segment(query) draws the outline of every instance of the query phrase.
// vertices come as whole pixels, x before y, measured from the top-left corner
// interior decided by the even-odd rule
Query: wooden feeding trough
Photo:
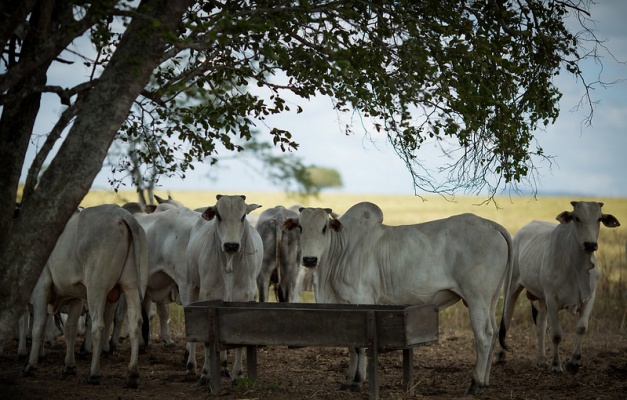
[[[379,393],[378,366],[378,353],[396,350],[403,350],[403,382],[406,389],[412,391],[413,347],[438,342],[438,309],[432,305],[406,306],[293,303],[227,302],[218,300],[198,302],[185,306],[186,341],[201,342],[210,346],[210,382],[212,394],[219,394],[219,350],[246,346],[247,352],[247,370],[249,379],[256,380],[257,346],[274,346],[367,347],[370,399],[378,399]]]

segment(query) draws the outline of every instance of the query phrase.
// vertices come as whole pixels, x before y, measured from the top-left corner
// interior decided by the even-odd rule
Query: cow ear
[[[154,204],[152,205],[146,205],[145,210],[146,213],[152,213],[156,210],[156,206]]]
[[[324,208],[324,210],[327,214],[332,215],[332,209],[330,208]]]
[[[240,198],[245,201],[246,200],[246,196],[244,195],[239,195]]]
[[[555,218],[560,222],[563,223],[567,223],[571,221],[573,217],[572,218],[572,213],[567,211],[565,211],[561,213]],[[575,203],[577,202],[573,202],[571,203]]]
[[[338,219],[332,218],[329,224],[332,229],[337,232],[339,232],[343,229],[343,225],[342,224]]]
[[[202,213],[202,218],[208,221],[210,221],[215,217],[216,213],[216,207],[214,206],[210,207],[206,207],[208,208]]]
[[[248,214],[258,208],[262,207],[263,206],[256,204],[249,204],[251,205],[247,205],[247,211],[246,213]]]
[[[298,211],[299,209],[299,212],[301,212],[306,208],[304,207],[299,207]]]
[[[287,218],[283,223],[282,226],[282,230],[286,232],[292,230],[297,227],[298,227],[298,219],[291,218]]]
[[[216,196],[216,200],[221,200],[219,199],[223,197],[223,195],[219,194],[218,194]]]
[[[613,215],[609,214],[602,214],[601,222],[607,227],[612,228],[620,226],[620,224],[618,220]]]

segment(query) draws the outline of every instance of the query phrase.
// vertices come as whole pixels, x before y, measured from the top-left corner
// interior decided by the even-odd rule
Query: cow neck
[[[596,261],[594,255],[585,252],[581,247],[577,241],[574,230],[574,225],[572,222],[568,224],[566,231],[566,242],[570,245],[560,253],[564,254],[566,266],[570,269],[567,274],[575,277],[579,291],[580,296],[579,300],[582,305],[589,300],[596,285]],[[575,248],[570,248],[571,245]]]
[[[327,302],[340,302],[344,303],[349,301],[339,295],[345,291],[341,288],[347,283],[347,277],[359,278],[352,270],[352,264],[348,252],[348,241],[349,235],[346,225],[341,232],[330,231],[329,244],[325,252],[321,258],[319,266],[317,268],[319,289],[323,295]],[[321,284],[325,286],[320,287]]]

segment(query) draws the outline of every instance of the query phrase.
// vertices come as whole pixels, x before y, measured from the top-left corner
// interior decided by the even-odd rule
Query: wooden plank
[[[340,310],[284,309],[225,308],[217,308],[220,329],[219,334],[220,342],[225,344],[256,345],[318,346],[341,347],[366,347],[368,343],[366,337],[367,321],[364,313],[353,313]]]

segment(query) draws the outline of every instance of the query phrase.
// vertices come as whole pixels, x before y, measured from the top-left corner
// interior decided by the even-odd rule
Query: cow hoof
[[[481,394],[487,386],[488,385],[482,385],[477,382],[473,379],[471,382],[470,386],[465,391],[464,395],[471,395],[473,396]]]
[[[72,376],[76,376],[76,366],[66,366],[63,368],[62,375],[63,377]]]
[[[206,386],[210,383],[210,379],[209,379],[205,376],[201,376],[198,382],[198,385],[201,386]]]
[[[576,364],[569,361],[569,362],[566,363],[565,367],[567,372],[572,373],[570,374],[575,374],[579,372],[580,366],[579,364]]]
[[[353,383],[349,384],[343,383],[339,386],[338,390],[343,391],[350,390],[348,391],[355,392],[361,392],[362,390],[361,384],[359,383]]]
[[[89,375],[86,381],[88,384],[93,385],[98,385],[100,384],[101,376],[97,375]]]
[[[31,377],[35,376],[35,374],[36,368],[27,366],[28,367],[26,367],[20,371],[20,376],[23,377]]]
[[[230,371],[226,370],[222,370],[221,372],[221,376],[227,378],[232,379],[232,373],[231,375]]]
[[[496,364],[499,365],[505,365],[507,362],[506,356],[504,351],[501,351],[497,353],[497,357]]]
[[[176,343],[172,342],[173,343],[164,343],[164,348],[169,349],[176,349],[177,347]]]

